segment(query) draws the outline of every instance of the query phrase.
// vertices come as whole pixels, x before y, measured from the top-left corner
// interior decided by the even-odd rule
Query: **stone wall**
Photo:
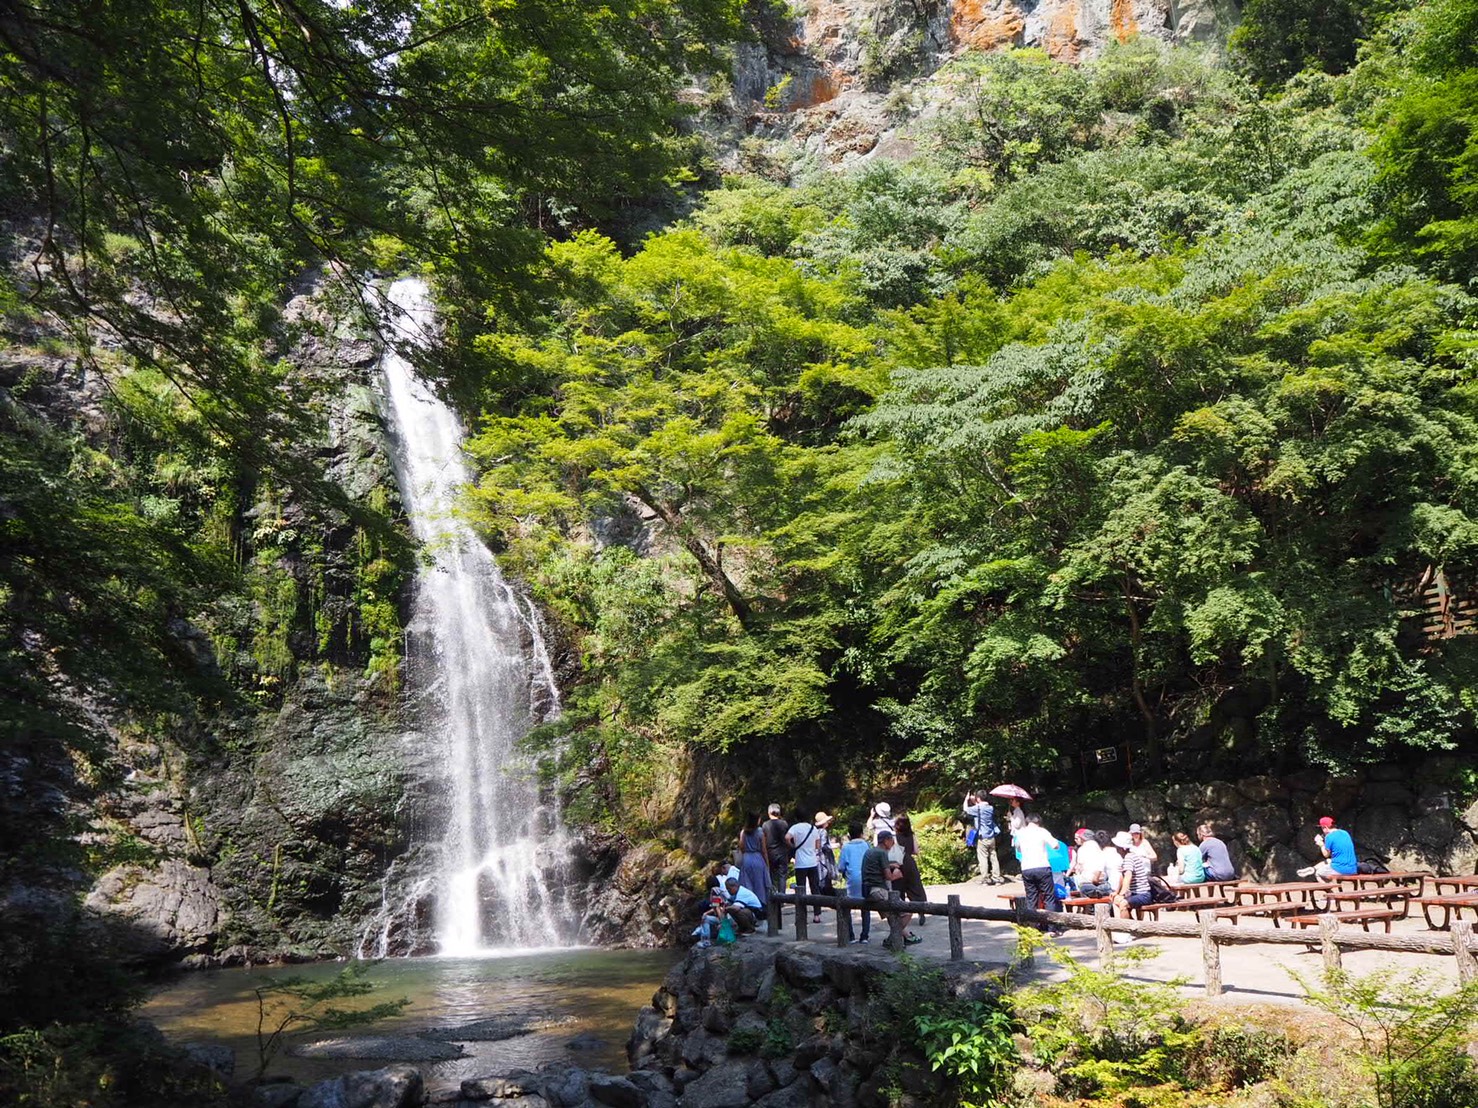
[[[1115,831],[1134,821],[1144,824],[1163,862],[1173,857],[1172,833],[1180,829],[1193,836],[1198,823],[1209,820],[1227,843],[1234,864],[1243,875],[1262,880],[1292,880],[1297,869],[1314,864],[1322,856],[1313,841],[1319,817],[1330,814],[1354,837],[1359,858],[1378,857],[1392,868],[1425,868],[1454,873],[1473,873],[1478,867],[1478,790],[1471,781],[1471,762],[1452,756],[1435,756],[1422,760],[1376,765],[1342,776],[1311,768],[1286,776],[1254,776],[1232,781],[1191,782],[1086,795],[1068,800],[1045,799],[1039,806],[1045,821],[1055,832],[1068,833],[1079,825]]]
[[[793,1108],[843,1106],[912,1108],[940,1102],[944,1079],[929,1070],[922,1057],[889,1032],[883,993],[887,979],[908,969],[907,964],[882,951],[801,947],[751,936],[730,948],[695,949],[668,973],[651,1004],[640,1012],[627,1050],[635,1072],[657,1076],[686,1108]],[[1003,966],[958,961],[942,967],[945,988],[955,996],[976,999],[997,993]],[[884,1089],[898,1085],[891,1099]]]

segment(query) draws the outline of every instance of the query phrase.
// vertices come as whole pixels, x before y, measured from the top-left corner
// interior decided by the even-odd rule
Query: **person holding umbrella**
[[[990,790],[990,795],[1008,799],[1010,806],[1007,823],[1014,842],[1018,834],[1027,823],[1027,814],[1022,806],[1022,801],[1032,799],[1031,793],[1015,784],[1001,784]]]

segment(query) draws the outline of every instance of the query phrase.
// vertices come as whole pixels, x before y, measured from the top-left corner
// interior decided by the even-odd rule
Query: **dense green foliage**
[[[131,0],[88,6],[42,0],[0,14],[0,201],[7,227],[0,307],[0,731],[7,790],[0,806],[0,883],[6,887],[0,1030],[108,1012],[127,998],[88,958],[110,956],[103,927],[56,956],[74,931],[75,894],[90,868],[156,860],[148,843],[107,841],[112,824],[86,807],[124,775],[119,745],[143,745],[163,788],[187,789],[191,773],[251,772],[253,714],[276,708],[302,672],[363,674],[366,713],[392,705],[401,662],[400,606],[410,555],[384,473],[365,472],[378,420],[365,389],[351,387],[345,367],[319,364],[374,317],[360,275],[392,267],[438,265],[449,289],[513,311],[534,301],[534,263],[551,231],[622,220],[631,207],[659,202],[687,175],[691,142],[677,134],[677,88],[739,32],[732,0],[630,0],[609,4],[406,2],[268,4]]]
[[[549,608],[578,633],[585,674],[562,727],[577,766],[601,754],[633,798],[649,780],[640,768],[687,744],[725,750],[765,741],[811,743],[842,735],[860,761],[898,755],[959,774],[1052,767],[1087,744],[1128,740],[1151,769],[1350,763],[1466,743],[1473,729],[1474,640],[1424,630],[1418,593],[1438,570],[1464,595],[1476,580],[1475,424],[1471,168],[1469,2],[1362,22],[1363,60],[1320,65],[1260,92],[1206,54],[1132,41],[1077,69],[1028,51],[960,58],[938,78],[952,91],[916,159],[780,188],[736,178],[706,197],[687,227],[653,236],[628,257],[593,235],[551,246],[543,270],[552,293],[538,321],[481,335],[485,418],[473,447],[481,468],[472,506]]]

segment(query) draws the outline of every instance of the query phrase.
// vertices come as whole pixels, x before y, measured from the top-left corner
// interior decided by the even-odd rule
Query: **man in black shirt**
[[[783,893],[787,891],[787,882],[790,860],[790,847],[785,839],[790,825],[782,818],[780,805],[771,803],[768,809],[769,818],[763,826],[763,832],[771,878],[772,892]]]
[[[901,952],[906,944],[906,929],[912,915],[884,909],[901,898],[891,887],[891,883],[902,879],[902,865],[889,859],[889,850],[894,846],[895,838],[893,831],[882,830],[878,833],[876,845],[864,852],[861,865],[862,891],[864,899],[879,902],[878,912],[888,920],[889,936],[885,944],[890,951]]]

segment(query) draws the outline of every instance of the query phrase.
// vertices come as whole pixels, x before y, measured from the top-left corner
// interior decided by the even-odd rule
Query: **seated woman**
[[[1189,836],[1183,832],[1176,832],[1173,837],[1176,848],[1176,861],[1167,870],[1166,881],[1172,885],[1188,885],[1205,883],[1207,876],[1199,847],[1192,845]]]

